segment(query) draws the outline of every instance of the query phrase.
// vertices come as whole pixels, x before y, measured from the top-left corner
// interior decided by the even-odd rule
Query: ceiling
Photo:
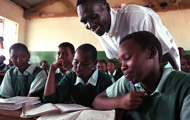
[[[24,10],[24,17],[27,19],[41,18],[58,17],[66,17],[77,16],[76,11],[76,1],[78,0],[9,0],[11,1],[22,7]],[[185,9],[190,9],[190,0],[107,0],[111,7],[118,8],[122,5],[120,4],[135,4],[143,6],[147,6],[153,9],[154,11],[159,12],[163,12],[172,10]]]

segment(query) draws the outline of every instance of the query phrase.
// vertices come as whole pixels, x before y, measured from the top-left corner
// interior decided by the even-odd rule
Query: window
[[[3,39],[3,46],[4,47],[0,46],[0,55],[4,55],[6,58],[5,62],[7,65],[10,57],[9,54],[9,49],[11,45],[18,42],[18,23],[15,22],[11,20],[5,18],[1,16],[0,17],[0,41],[1,43]]]

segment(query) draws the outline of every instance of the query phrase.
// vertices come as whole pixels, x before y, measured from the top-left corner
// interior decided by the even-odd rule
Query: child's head
[[[68,61],[70,63],[72,63],[73,57],[74,57],[75,49],[73,45],[71,43],[67,42],[64,42],[62,43],[58,46],[57,59],[63,59],[61,60]]]
[[[105,72],[107,71],[107,62],[105,60],[101,59],[100,60],[99,59],[96,65],[96,66],[100,71]]]
[[[43,60],[40,64],[44,70],[46,70],[48,66],[48,64],[46,60]]]
[[[6,59],[4,55],[1,55],[0,58],[0,64],[2,64],[5,60]]]
[[[87,81],[91,76],[94,71],[95,65],[96,67],[97,59],[97,51],[95,47],[90,44],[82,44],[82,45],[78,47],[74,56],[73,63],[74,69],[76,73],[76,75],[85,81]]]
[[[110,59],[107,63],[107,68],[110,73],[113,74],[115,70],[115,61],[111,60]]]
[[[178,51],[179,51],[180,58],[183,57],[183,56],[185,52],[183,48],[184,47],[178,47]]]
[[[20,71],[20,72],[24,72],[29,66],[29,63],[28,62],[30,58],[30,54],[28,50],[27,46],[23,45],[25,44],[20,43],[16,43],[12,45],[9,50],[10,58],[12,62]]]
[[[141,32],[136,32],[128,35],[125,37],[120,41],[120,45],[118,49],[118,57],[121,64],[122,68],[121,68],[125,76],[128,80],[132,80],[136,83],[142,81],[147,78],[150,74],[151,72],[155,71],[159,72],[160,68],[159,62],[162,56],[162,50],[161,45],[159,41],[155,36],[155,35],[149,32],[143,31],[139,31]]]
[[[184,55],[181,59],[181,69],[182,71],[190,73],[190,55]]]

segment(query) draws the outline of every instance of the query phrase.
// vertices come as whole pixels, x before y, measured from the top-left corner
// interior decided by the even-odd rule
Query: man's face
[[[81,23],[82,22],[85,26],[86,28],[92,31],[98,35],[98,36],[102,36],[104,33],[109,31],[111,22],[110,9],[108,4],[103,5],[97,4],[96,4],[93,2],[87,2],[82,4],[77,7],[77,12]]]
[[[142,49],[140,45],[135,42],[131,40],[127,40],[120,45],[118,49],[118,57],[121,64],[121,69],[123,73],[128,80],[133,80],[134,83],[143,82],[148,76],[151,73],[152,67],[155,65],[150,61],[149,56],[150,58],[149,51],[147,50],[142,51]]]

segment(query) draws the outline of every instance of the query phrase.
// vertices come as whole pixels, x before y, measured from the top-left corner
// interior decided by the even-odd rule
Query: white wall
[[[59,18],[49,18],[37,19],[33,19],[27,20],[26,25],[26,33],[27,45],[31,51],[57,51],[57,48],[60,43],[64,42],[68,42],[72,43],[75,47],[76,48],[80,45],[84,43],[90,43],[96,46],[97,50],[103,50],[101,45],[95,36],[91,31],[85,29],[84,25],[81,23],[79,21],[78,17],[61,17]]]
[[[178,10],[174,11],[162,12],[158,13],[161,18],[163,23],[173,36],[177,45],[177,46],[182,47],[186,50],[190,50],[190,9],[185,9],[187,10]]]
[[[23,17],[23,9],[17,5],[13,3],[8,0],[0,0],[0,16],[2,16],[18,23],[19,25],[18,37],[18,41],[22,43],[25,43],[25,19]]]

